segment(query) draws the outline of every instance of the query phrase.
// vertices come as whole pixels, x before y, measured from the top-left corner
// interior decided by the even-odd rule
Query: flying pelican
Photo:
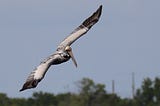
[[[20,90],[21,91],[32,88],[35,88],[42,79],[44,78],[45,74],[51,65],[55,65],[60,64],[67,61],[71,58],[75,66],[77,67],[77,63],[74,57],[72,52],[72,48],[70,46],[71,44],[83,35],[88,32],[91,27],[96,23],[97,23],[101,15],[102,9],[102,5],[100,5],[98,9],[77,28],[67,37],[59,44],[57,49],[54,54],[50,55],[49,57],[42,61],[38,67],[36,67],[36,69],[31,72],[23,86]]]

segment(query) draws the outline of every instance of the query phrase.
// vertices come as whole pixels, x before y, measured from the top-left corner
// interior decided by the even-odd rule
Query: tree
[[[34,92],[31,98],[9,98],[6,94],[2,93],[0,93],[0,106],[160,106],[160,78],[156,78],[153,80],[152,80],[149,78],[144,79],[140,88],[136,90],[135,98],[132,99],[128,98],[121,98],[115,94],[112,94],[106,93],[104,84],[96,83],[92,80],[88,78],[81,79],[78,83],[79,92],[77,93],[69,93],[71,92],[66,93],[62,93],[57,95],[51,94],[53,93],[39,92]]]
[[[153,89],[154,85],[153,87],[153,82],[150,78],[146,78],[146,80],[145,78],[140,89],[138,89],[135,97],[136,100],[140,106],[150,106],[154,104],[154,87]]]
[[[80,90],[80,97],[84,99],[81,101],[83,105],[84,106],[97,106],[95,105],[100,104],[100,100],[102,97],[103,96],[106,94],[105,87],[105,85],[101,84],[95,84],[93,81],[93,80],[87,78],[83,78],[82,80],[78,82],[78,83]]]
[[[7,106],[9,103],[9,99],[6,94],[2,93],[0,93],[0,106]]]
[[[156,104],[160,104],[160,79],[159,78],[155,78],[154,83],[154,99],[156,103]]]
[[[10,101],[8,106],[28,106],[27,101],[27,99],[23,98],[10,98]],[[30,106],[32,106],[31,104]]]
[[[62,94],[58,94],[56,97],[58,101],[58,106],[70,106],[71,102],[71,98],[72,94],[70,93],[66,93]]]
[[[34,104],[36,106],[57,106],[57,102],[56,98],[53,94],[40,92],[35,92],[34,94],[33,92],[32,98],[29,98],[30,102]]]

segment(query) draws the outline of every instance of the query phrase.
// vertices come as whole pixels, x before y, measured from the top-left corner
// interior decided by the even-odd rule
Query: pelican
[[[91,27],[96,23],[97,23],[101,15],[102,9],[102,5],[100,5],[98,9],[88,18],[78,27],[67,37],[58,45],[57,49],[54,54],[51,55],[40,63],[38,67],[30,73],[27,79],[22,88],[20,91],[23,91],[27,89],[35,88],[38,84],[44,77],[47,71],[51,65],[55,65],[60,64],[67,61],[71,58],[75,66],[77,67],[77,63],[72,52],[71,44],[83,35],[88,32]]]

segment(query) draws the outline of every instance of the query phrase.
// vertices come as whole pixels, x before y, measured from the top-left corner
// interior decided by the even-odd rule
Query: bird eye
[[[71,51],[71,47],[69,46],[68,46],[64,49],[67,51]]]

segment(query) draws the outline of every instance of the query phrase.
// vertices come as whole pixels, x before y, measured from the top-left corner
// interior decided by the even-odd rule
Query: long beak
[[[68,52],[71,57],[72,60],[75,66],[77,67],[77,63],[72,52],[72,50]]]

